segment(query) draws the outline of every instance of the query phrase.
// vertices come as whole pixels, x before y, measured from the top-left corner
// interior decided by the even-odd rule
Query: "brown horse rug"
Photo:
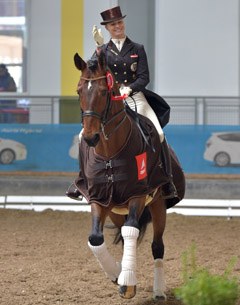
[[[161,160],[161,147],[159,137],[153,124],[148,118],[141,116],[141,125],[148,143],[146,143],[136,124],[132,119],[131,130],[127,141],[123,148],[111,159],[107,159],[100,155],[96,154],[94,147],[88,146],[86,142],[82,139],[79,150],[80,166],[81,170],[78,177],[75,182],[78,189],[90,204],[94,202],[107,207],[111,203],[120,206],[125,204],[129,199],[153,193],[155,189],[169,181],[164,171]],[[185,180],[182,170],[174,152],[170,149],[171,153],[173,170],[173,177],[178,193],[178,197],[167,200],[167,207],[173,206],[183,198],[185,190]]]

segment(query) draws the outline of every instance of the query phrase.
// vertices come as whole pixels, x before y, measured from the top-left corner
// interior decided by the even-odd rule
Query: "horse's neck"
[[[113,129],[108,131],[110,132],[113,131],[109,136],[108,140],[104,137],[103,133],[101,133],[99,142],[95,149],[96,153],[102,156],[107,158],[111,158],[118,154],[118,152],[122,150],[122,149],[125,145],[128,139],[131,132],[131,122],[127,115],[126,118],[119,128],[117,128],[114,132]]]

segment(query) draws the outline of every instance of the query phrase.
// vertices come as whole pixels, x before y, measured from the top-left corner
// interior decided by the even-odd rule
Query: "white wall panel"
[[[157,91],[163,95],[239,95],[239,22],[238,18],[239,11],[238,4],[238,0],[163,0],[156,0],[156,43],[155,56],[156,68],[155,75],[156,79],[155,86]]]
[[[28,73],[27,77],[28,81],[28,93],[34,95],[60,95],[61,65],[60,58],[61,60],[61,1],[57,0],[33,0],[30,2],[30,22],[28,42]]]

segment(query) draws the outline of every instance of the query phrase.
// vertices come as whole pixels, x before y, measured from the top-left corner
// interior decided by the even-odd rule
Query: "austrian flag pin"
[[[138,180],[141,180],[147,177],[147,155],[145,151],[144,153],[143,153],[139,155],[135,156],[137,164],[138,174]]]
[[[137,54],[133,54],[129,56],[132,58],[138,58],[138,55]]]

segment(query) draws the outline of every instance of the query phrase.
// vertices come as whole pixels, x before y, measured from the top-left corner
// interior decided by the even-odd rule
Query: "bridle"
[[[107,88],[108,86],[107,95],[107,101],[106,106],[102,114],[92,110],[87,110],[82,112],[82,117],[95,117],[100,120],[101,124],[101,130],[103,134],[105,140],[108,140],[111,135],[121,126],[127,117],[126,113],[125,108],[121,109],[120,111],[116,113],[109,119],[108,118],[109,111],[111,107],[111,101],[122,101],[126,99],[126,96],[115,96],[113,93],[113,80],[112,76],[110,72],[106,72],[108,73],[105,75],[93,78],[88,78],[81,76],[80,80],[84,80],[88,82],[89,82],[90,87],[92,81],[96,81],[102,79],[106,79],[107,81]],[[124,117],[121,120],[110,133],[107,134],[105,131],[105,127],[112,122],[120,115],[123,113],[125,113]]]

